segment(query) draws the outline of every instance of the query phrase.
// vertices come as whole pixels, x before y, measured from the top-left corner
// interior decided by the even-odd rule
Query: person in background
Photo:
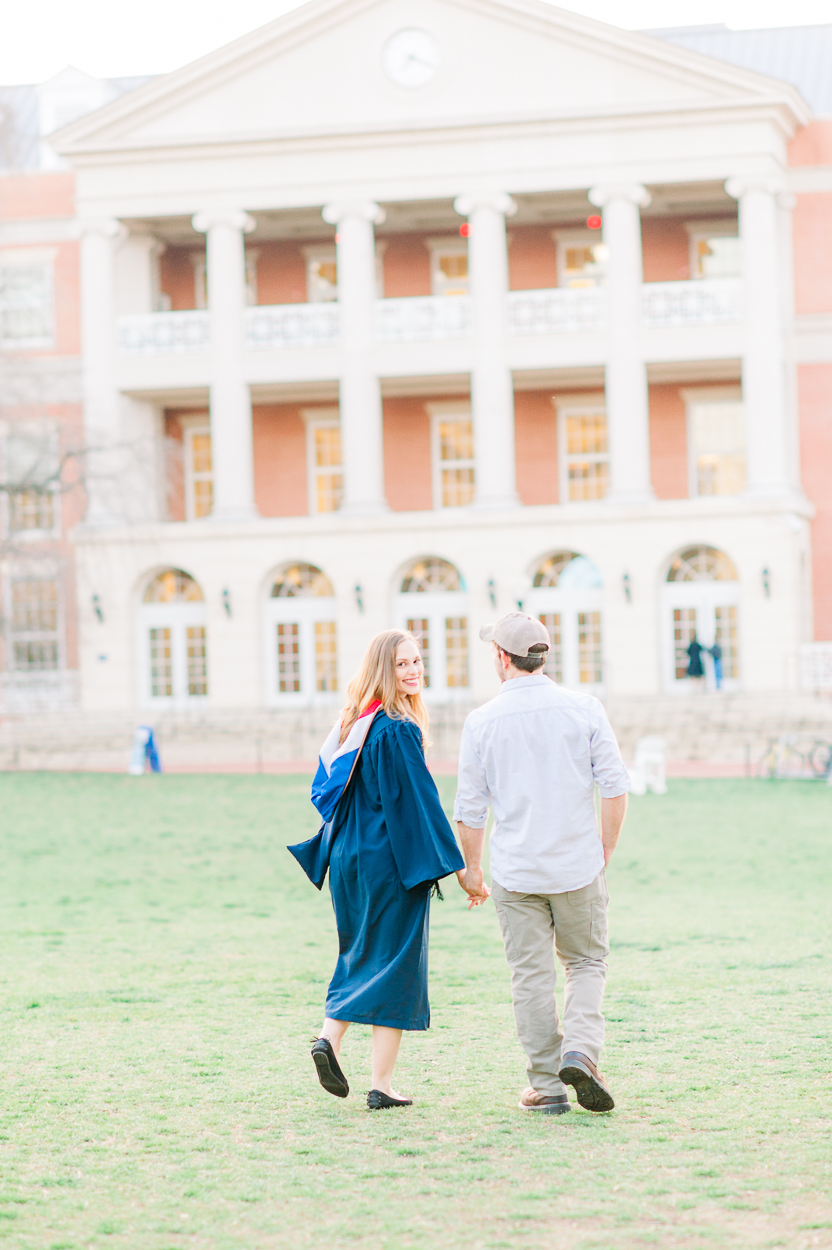
[[[704,677],[704,669],[702,661],[702,654],[705,649],[698,641],[695,629],[692,633],[691,640],[687,648],[688,661],[687,676],[695,681],[700,686]]]
[[[717,690],[721,689],[723,678],[723,665],[722,661],[723,655],[722,649],[719,643],[715,641],[713,645],[710,649],[710,653],[713,659],[714,667],[714,676],[715,686]]]
[[[597,1067],[604,1038],[603,999],[609,950],[605,869],[616,846],[625,815],[630,781],[607,717],[599,699],[558,687],[542,670],[550,644],[547,629],[540,621],[516,611],[480,631],[480,638],[491,643],[495,668],[502,685],[497,697],[469,714],[462,735],[455,814],[466,866],[457,876],[473,907],[493,897],[511,970],[512,996],[519,1040],[527,1058],[528,1085],[518,1101],[523,1111],[561,1114],[571,1109],[565,1086],[574,1086],[579,1105],[593,1112],[611,1111],[614,1097]],[[493,807],[495,822],[491,842],[492,887],[483,883],[482,858],[488,806]],[[562,1029],[556,1005],[553,944],[566,975],[565,1006]],[[600,837],[595,808],[595,786],[600,792]]]

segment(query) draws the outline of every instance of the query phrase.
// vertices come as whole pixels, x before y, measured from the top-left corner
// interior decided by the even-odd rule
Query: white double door
[[[597,694],[602,693],[604,680],[602,616],[603,591],[599,588],[567,590],[552,588],[539,588],[531,591],[524,602],[524,611],[542,620],[549,630],[551,645],[545,670],[557,683],[572,689]]]
[[[204,604],[183,603],[143,605],[140,610],[139,637],[141,703],[154,706],[180,706],[203,702],[209,695],[206,617]]]
[[[464,592],[449,591],[433,593],[427,592],[402,594],[397,597],[396,618],[399,627],[412,633],[419,643],[425,667],[425,700],[431,702],[446,702],[467,697],[470,684],[469,668],[468,599]]]
[[[738,616],[740,588],[738,582],[725,581],[666,583],[663,588],[662,621],[664,684],[668,691],[679,693],[691,692],[694,687],[687,673],[689,663],[688,648],[694,636],[705,650],[701,656],[707,690],[716,690],[716,671],[710,649],[717,642],[722,652],[722,689],[729,693],[740,688],[739,624]]]
[[[297,597],[268,599],[265,612],[265,667],[267,687],[267,702],[272,706],[302,706],[336,702],[338,695],[338,631],[335,599],[329,597]]]

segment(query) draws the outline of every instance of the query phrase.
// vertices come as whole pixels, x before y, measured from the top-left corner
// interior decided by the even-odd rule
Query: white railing
[[[644,325],[650,328],[702,326],[712,326],[739,322],[743,317],[742,279],[738,278],[707,279],[645,284],[642,289]]]
[[[508,298],[508,325],[510,333],[517,335],[530,335],[579,332],[596,330],[603,326],[606,318],[606,291],[601,287],[588,288],[562,288],[527,290],[510,292]]]
[[[255,350],[278,350],[286,348],[305,348],[337,345],[340,339],[340,310],[337,301],[314,303],[300,303],[271,306],[255,306],[246,309],[246,347]]]
[[[410,297],[379,300],[376,304],[376,336],[381,342],[394,343],[423,342],[467,337],[471,333],[472,325],[471,303],[469,296],[440,296],[436,297]]]
[[[813,691],[832,690],[832,642],[816,642],[802,645],[800,652],[800,667],[801,685],[804,689]]]
[[[117,337],[119,352],[136,355],[151,354],[179,354],[208,351],[210,344],[209,312],[201,310],[188,310],[119,316],[117,323]]]

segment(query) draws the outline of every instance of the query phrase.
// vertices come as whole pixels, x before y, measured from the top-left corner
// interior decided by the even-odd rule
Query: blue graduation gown
[[[392,720],[380,709],[369,732],[350,785],[337,812],[332,833],[329,878],[339,940],[339,957],[325,1003],[328,1018],[409,1030],[426,1030],[430,1021],[427,987],[429,902],[432,882],[465,867],[424,760],[420,731],[413,722]]]

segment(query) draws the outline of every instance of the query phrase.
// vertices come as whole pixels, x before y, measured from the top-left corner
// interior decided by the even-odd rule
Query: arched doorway
[[[570,688],[598,694],[603,688],[603,657],[602,612],[603,584],[600,572],[596,565],[586,557],[573,551],[558,551],[541,560],[533,576],[533,587],[524,604],[525,610],[536,616],[546,625],[550,635],[551,646],[545,670],[556,682]]]
[[[206,699],[209,691],[207,661],[206,612],[203,593],[198,583],[186,571],[170,568],[155,575],[144,591],[140,613],[141,702],[156,705],[181,705],[197,703]]]
[[[301,705],[331,702],[338,689],[337,615],[333,586],[326,575],[317,567],[302,561],[282,566],[271,583],[266,606],[266,656],[267,702],[274,706]]]
[[[468,598],[462,577],[453,564],[439,557],[431,556],[414,561],[403,574],[396,600],[396,620],[399,627],[411,631],[420,643],[425,665],[425,698],[431,701],[447,701],[466,697],[469,686],[468,632]]]
[[[740,588],[736,569],[729,557],[721,550],[705,545],[695,545],[683,549],[671,561],[662,591],[662,636],[664,640],[665,689],[681,693],[690,692],[693,686],[687,675],[688,659],[687,649],[695,634],[702,647],[709,648],[718,643],[722,651],[723,688],[727,691],[739,689],[739,658],[738,613]],[[712,656],[707,652],[703,657],[708,690],[716,688]]]

